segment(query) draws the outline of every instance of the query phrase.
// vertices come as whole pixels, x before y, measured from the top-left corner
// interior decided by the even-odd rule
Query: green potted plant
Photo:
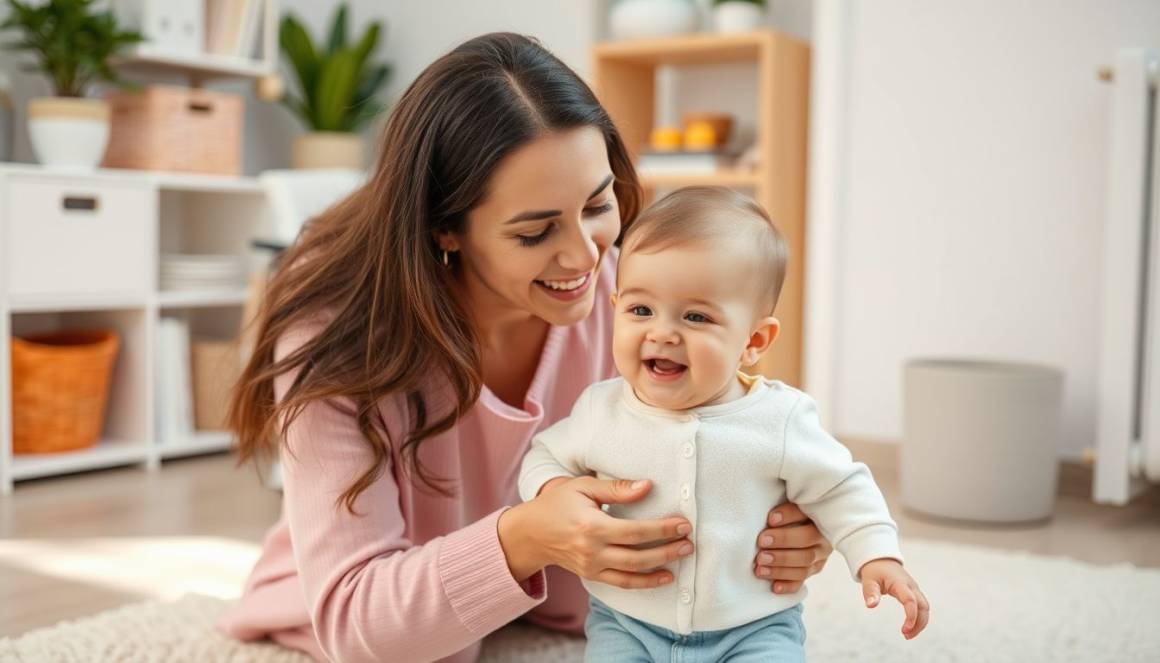
[[[720,33],[748,32],[756,29],[762,25],[764,21],[766,6],[766,0],[713,0],[713,22],[715,30]]]
[[[324,47],[316,46],[300,21],[289,13],[281,21],[279,38],[281,50],[288,58],[297,78],[298,94],[287,93],[282,101],[303,123],[310,132],[296,138],[291,148],[294,168],[362,168],[364,164],[362,139],[357,132],[377,116],[384,108],[377,95],[387,82],[391,70],[388,64],[374,61],[372,57],[378,45],[382,25],[376,21],[370,24],[357,42],[350,43],[347,34],[347,7],[344,2],[336,11],[329,32],[329,38]]]
[[[42,71],[51,81],[56,96],[34,98],[29,101],[27,110],[31,143],[39,161],[45,165],[95,168],[102,160],[109,134],[109,107],[105,101],[83,97],[91,84],[97,80],[119,85],[125,84],[109,64],[109,59],[123,47],[144,40],[138,32],[121,29],[111,11],[94,9],[95,0],[49,0],[37,3],[7,0],[8,16],[0,25],[0,31],[15,30],[21,34],[19,41],[3,45],[5,49],[31,52],[38,59],[29,69]]]

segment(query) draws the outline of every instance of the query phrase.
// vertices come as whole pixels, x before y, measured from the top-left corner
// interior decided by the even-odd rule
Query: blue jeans
[[[586,663],[701,663],[759,661],[766,663],[805,663],[804,644],[806,637],[801,615],[801,604],[747,624],[725,630],[696,632],[684,635],[640,621],[617,612],[594,597],[590,597],[590,609],[585,626],[587,641],[585,656]]]

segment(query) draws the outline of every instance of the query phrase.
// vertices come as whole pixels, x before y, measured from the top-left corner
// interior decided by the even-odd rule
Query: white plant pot
[[[32,98],[28,104],[28,122],[31,144],[39,162],[49,167],[96,168],[101,162],[108,144],[110,108],[106,101],[95,99],[52,97]]]
[[[614,39],[633,39],[676,35],[690,33],[697,29],[697,9],[691,0],[621,0],[612,8],[609,18],[610,31]]]
[[[742,2],[726,2],[713,8],[713,22],[715,31],[719,33],[728,33],[747,32],[757,29],[764,23],[765,13],[764,8],[749,2]]]
[[[364,156],[363,141],[360,135],[353,133],[331,132],[311,132],[296,137],[292,145],[292,166],[296,169],[362,169],[364,165]]]

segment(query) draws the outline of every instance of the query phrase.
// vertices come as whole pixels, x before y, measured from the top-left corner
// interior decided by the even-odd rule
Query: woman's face
[[[457,251],[463,278],[475,311],[500,314],[503,309],[524,311],[555,325],[570,325],[583,319],[592,311],[599,261],[620,234],[620,219],[606,147],[601,131],[593,126],[551,133],[522,146],[501,161],[492,176],[482,203],[469,212],[464,233],[443,238],[441,245]]]

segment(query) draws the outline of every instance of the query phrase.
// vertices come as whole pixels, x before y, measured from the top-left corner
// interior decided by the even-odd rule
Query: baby
[[[758,551],[752,527],[763,522],[770,507],[788,501],[796,503],[845,557],[854,580],[862,583],[867,606],[874,607],[881,592],[895,596],[905,607],[904,637],[913,638],[925,627],[927,602],[903,566],[895,524],[868,470],[821,427],[812,398],[779,381],[746,375],[738,369],[754,365],[779,334],[779,322],[772,314],[785,275],[786,244],[762,208],[746,196],[722,187],[691,187],[674,192],[646,210],[624,236],[616,283],[613,352],[621,377],[594,384],[581,394],[570,416],[538,434],[524,460],[519,481],[520,497],[530,501],[554,478],[592,475],[602,479],[650,479],[654,487],[640,502],[606,507],[611,515],[634,520],[684,516],[693,526],[694,553],[668,565],[675,580],[652,589],[627,589],[585,580],[590,596],[587,661],[711,660],[804,661],[804,630],[800,616],[806,587],[792,594],[773,594],[768,583],[754,576],[752,562]]]

